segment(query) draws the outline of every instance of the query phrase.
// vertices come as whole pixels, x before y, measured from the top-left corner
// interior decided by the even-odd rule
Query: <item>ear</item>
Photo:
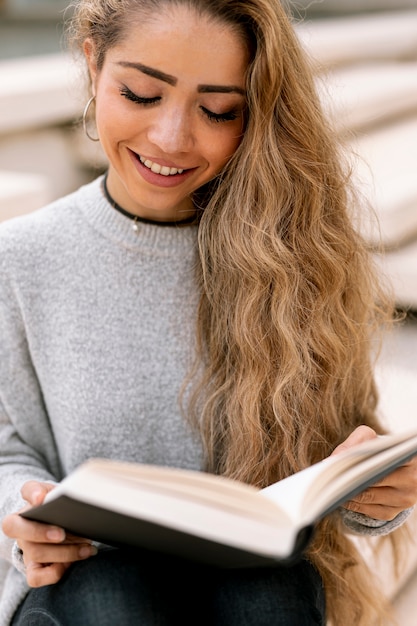
[[[93,95],[95,95],[95,86],[98,74],[96,58],[96,51],[95,46],[91,38],[87,38],[83,44],[83,51],[86,59],[91,81]]]

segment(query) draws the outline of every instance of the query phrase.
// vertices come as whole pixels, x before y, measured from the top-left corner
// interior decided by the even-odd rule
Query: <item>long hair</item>
[[[197,361],[190,375],[194,388],[186,407],[191,421],[201,432],[209,471],[263,487],[323,459],[360,423],[381,431],[376,415],[377,400],[372,359],[377,331],[392,319],[393,309],[379,285],[364,243],[352,225],[349,173],[343,163],[334,135],[322,112],[309,64],[282,5],[276,0],[82,0],[76,4],[70,32],[80,44],[87,37],[94,39],[99,70],[109,47],[117,45],[134,16],[150,15],[162,7],[185,5],[203,15],[229,25],[241,34],[251,54],[247,75],[247,120],[242,142],[222,173],[194,195],[199,211],[199,277],[201,293],[197,322]],[[337,513],[320,523],[307,556],[319,570],[325,584],[329,617],[335,626],[386,624],[383,604],[359,555],[344,533]]]

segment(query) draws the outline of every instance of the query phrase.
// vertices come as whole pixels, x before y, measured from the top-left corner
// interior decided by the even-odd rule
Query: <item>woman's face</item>
[[[102,68],[98,73],[94,59],[94,49],[90,41],[85,42],[85,51],[89,65],[96,97],[96,121],[100,140],[110,162],[108,188],[115,201],[132,213],[155,220],[180,220],[189,216],[193,209],[190,197],[193,192],[214,177],[223,167],[238,147],[243,133],[245,98],[245,77],[248,61],[248,52],[242,40],[230,27],[197,15],[183,7],[172,7],[137,25],[132,25],[123,42],[108,51]]]

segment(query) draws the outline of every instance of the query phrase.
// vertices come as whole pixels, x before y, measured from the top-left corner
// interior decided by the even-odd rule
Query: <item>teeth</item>
[[[164,176],[168,176],[178,174],[182,174],[184,170],[183,169],[171,168],[166,166],[162,166],[149,160],[139,156],[141,163],[145,165],[149,169],[153,172]]]

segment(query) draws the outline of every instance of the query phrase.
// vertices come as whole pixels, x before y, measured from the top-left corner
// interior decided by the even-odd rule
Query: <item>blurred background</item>
[[[416,425],[417,387],[417,146],[417,0],[284,0],[292,15],[297,33],[312,62],[320,95],[337,134],[351,159],[357,185],[370,206],[363,206],[356,219],[377,263],[392,285],[398,308],[408,312],[406,320],[386,342],[377,375],[380,386],[382,413],[389,427],[399,429]],[[107,167],[99,145],[86,139],[80,127],[80,120],[87,97],[82,69],[66,51],[63,39],[63,24],[70,0],[0,0],[0,221],[30,212],[86,183]],[[417,548],[413,548],[401,573],[400,580],[394,581],[388,555],[373,567],[395,603],[400,626],[417,626]],[[414,518],[412,534],[417,535],[417,523]]]
[[[0,0],[0,13],[1,17],[0,30],[0,59],[4,59],[25,56],[32,56],[38,54],[59,52],[62,29],[62,16],[69,2],[65,0]]]

